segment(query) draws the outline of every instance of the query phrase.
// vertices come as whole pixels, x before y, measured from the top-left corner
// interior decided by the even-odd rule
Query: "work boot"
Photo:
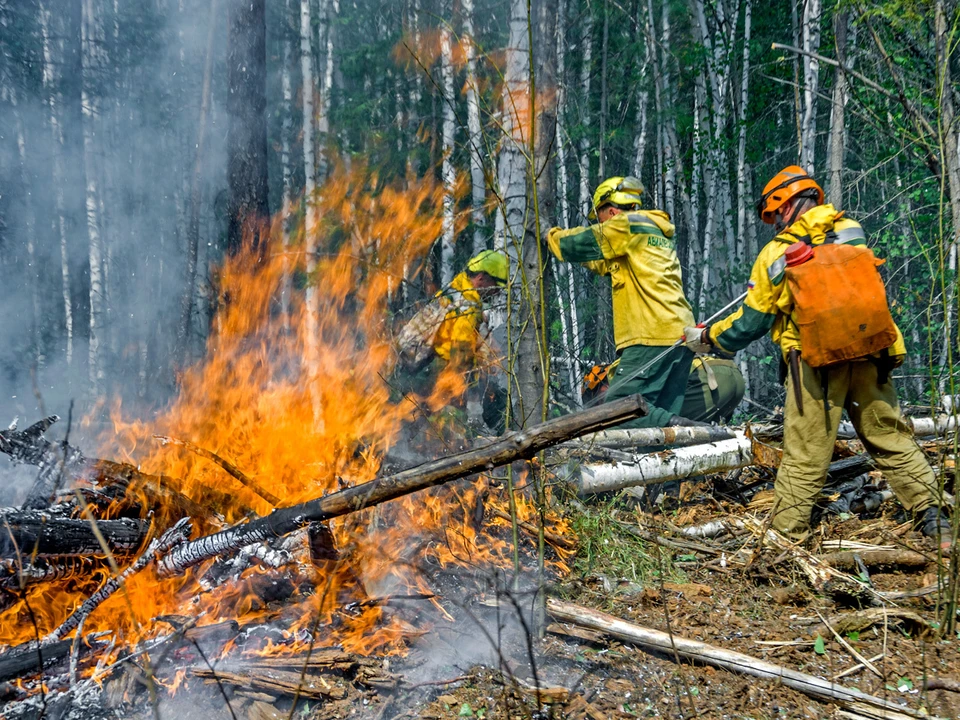
[[[952,527],[949,518],[936,506],[931,506],[919,514],[915,522],[917,527],[924,536],[935,539],[940,537],[940,545],[942,550],[949,550],[953,543]]]

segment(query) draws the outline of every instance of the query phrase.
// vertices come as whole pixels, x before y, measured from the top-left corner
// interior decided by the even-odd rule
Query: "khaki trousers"
[[[902,504],[908,511],[919,512],[936,503],[936,478],[900,414],[896,393],[892,380],[878,386],[877,368],[869,360],[856,360],[828,368],[827,407],[825,411],[820,372],[801,362],[803,413],[797,408],[792,377],[787,379],[784,418],[784,453],[775,484],[775,507],[774,528],[792,538],[802,536],[809,528],[811,513],[815,501],[824,484],[843,410],[847,411],[860,439]]]

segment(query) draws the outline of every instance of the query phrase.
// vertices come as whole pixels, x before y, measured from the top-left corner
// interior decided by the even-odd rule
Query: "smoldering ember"
[[[960,0],[825,3],[820,0],[199,0],[0,0],[0,718],[11,720],[441,718],[960,718],[960,513],[956,512],[960,207]]]

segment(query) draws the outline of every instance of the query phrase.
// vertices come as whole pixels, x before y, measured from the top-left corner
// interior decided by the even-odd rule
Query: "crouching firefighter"
[[[640,210],[644,188],[637,178],[611,177],[597,186],[588,218],[595,224],[568,229],[551,228],[547,240],[550,251],[560,261],[580,263],[593,272],[611,277],[614,334],[619,360],[604,401],[609,401],[640,392],[648,403],[649,413],[644,417],[625,423],[621,427],[656,427],[700,424],[680,416],[693,354],[681,345],[665,353],[682,335],[684,327],[693,324],[692,309],[683,292],[680,264],[675,249],[674,226],[664,210]]]
[[[867,246],[863,227],[825,202],[822,188],[799,166],[789,166],[767,183],[757,208],[763,222],[774,225],[778,234],[762,249],[752,269],[746,300],[736,312],[706,328],[686,328],[686,345],[697,353],[715,346],[733,353],[770,331],[787,367],[784,418],[784,453],[775,483],[774,528],[795,540],[808,533],[814,503],[825,482],[842,413],[845,408],[866,449],[924,535],[939,538],[945,547],[952,541],[949,523],[938,507],[935,476],[900,415],[896,391],[889,373],[903,361],[906,350],[902,335],[890,315],[878,260]]]
[[[468,396],[480,398],[484,422],[494,431],[503,432],[503,413],[505,409],[505,392],[491,376],[499,368],[500,354],[488,325],[486,308],[496,300],[506,285],[508,277],[508,258],[501,252],[485,250],[469,260],[465,270],[454,277],[448,286],[441,290],[403,326],[397,339],[397,360],[391,384],[405,394],[411,392],[425,397],[430,394],[441,371],[448,368],[465,375],[469,384]]]

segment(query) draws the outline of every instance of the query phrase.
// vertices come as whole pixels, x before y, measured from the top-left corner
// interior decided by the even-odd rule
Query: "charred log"
[[[13,510],[0,514],[0,558],[21,562],[31,555],[46,556],[101,555],[104,551],[89,521],[61,516],[40,510]],[[117,519],[113,520],[98,520],[96,524],[111,553],[117,556],[127,556],[135,552],[142,544],[150,528],[149,521],[133,519]]]

